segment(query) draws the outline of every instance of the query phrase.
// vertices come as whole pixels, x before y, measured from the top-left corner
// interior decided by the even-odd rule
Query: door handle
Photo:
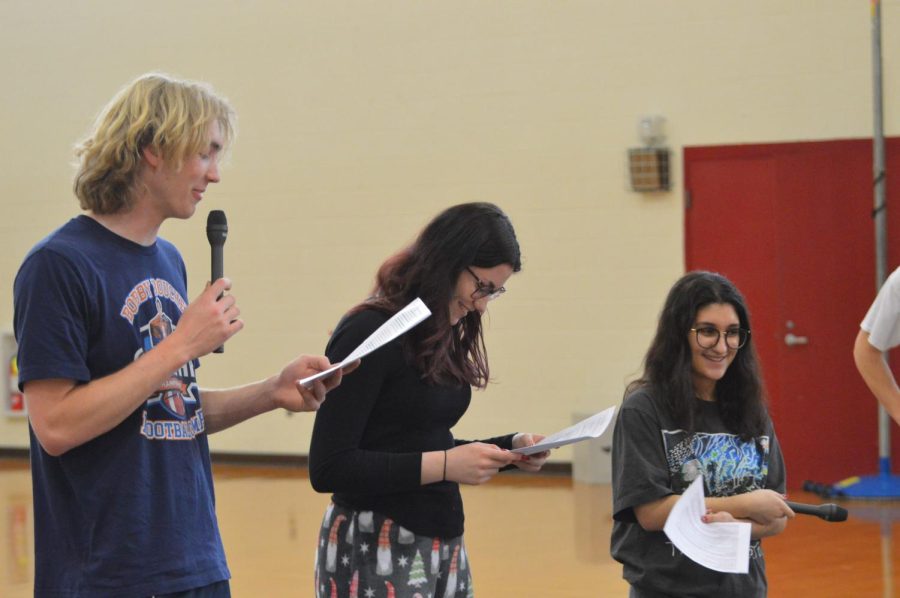
[[[789,332],[784,336],[784,341],[787,346],[804,345],[808,345],[809,341],[808,337],[795,335]]]

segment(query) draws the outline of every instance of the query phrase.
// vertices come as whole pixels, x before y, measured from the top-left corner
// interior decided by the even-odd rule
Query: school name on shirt
[[[167,280],[157,278],[140,281],[129,293],[120,312],[120,316],[126,319],[132,325],[141,305],[152,298],[157,297],[170,299],[177,307],[183,313],[187,305],[186,301],[175,288]]]
[[[751,540],[749,548],[749,558],[752,560],[763,558],[764,555],[761,543],[758,539],[756,540]],[[684,555],[670,540],[665,543],[671,547],[671,557],[682,556]]]
[[[201,407],[189,420],[148,420],[146,412],[142,415],[141,435],[148,439],[155,440],[193,440],[195,436],[205,431],[205,419]]]

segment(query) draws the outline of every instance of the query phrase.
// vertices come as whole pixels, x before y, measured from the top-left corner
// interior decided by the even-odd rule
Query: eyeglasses
[[[689,329],[696,334],[697,343],[701,348],[708,349],[715,347],[719,342],[721,333],[725,335],[725,343],[728,348],[736,350],[744,346],[750,336],[750,331],[742,328],[731,328],[723,332],[712,326],[702,326]]]
[[[494,300],[507,291],[503,286],[496,288],[493,283],[485,283],[468,267],[465,269],[475,278],[476,288],[471,296],[473,300],[478,300],[487,297],[488,301]]]

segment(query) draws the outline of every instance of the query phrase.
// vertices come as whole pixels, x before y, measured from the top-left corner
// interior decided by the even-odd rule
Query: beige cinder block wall
[[[377,264],[407,241],[440,209],[461,201],[490,200],[506,208],[517,228],[524,252],[524,271],[509,281],[509,294],[492,305],[487,341],[496,383],[476,397],[456,434],[469,438],[516,430],[552,432],[569,424],[572,411],[596,411],[619,402],[625,382],[637,372],[667,288],[684,270],[680,149],[687,145],[860,137],[872,134],[869,3],[842,0],[742,2],[643,0],[637,2],[516,0],[445,2],[247,2],[102,0],[69,2],[11,0],[0,4],[0,152],[2,159],[0,239],[0,327],[12,326],[12,279],[27,249],[79,209],[70,191],[72,146],[115,90],[150,69],[208,81],[232,100],[239,113],[239,137],[221,184],[210,190],[192,221],[166,223],[162,233],[181,248],[189,270],[191,295],[200,292],[209,271],[204,225],[209,209],[225,209],[231,224],[225,262],[248,327],[228,344],[225,354],[204,358],[198,377],[204,386],[236,385],[275,371],[298,352],[320,352],[342,311],[367,294]],[[273,413],[212,437],[215,451],[306,454],[313,418]],[[628,191],[625,150],[640,145],[636,123],[650,114],[662,115],[673,156],[673,192],[646,195]],[[886,133],[900,130],[892,99],[899,97],[895,73],[900,1],[884,2]],[[0,416],[0,446],[27,446],[25,422]],[[553,457],[566,462],[572,453],[562,448]]]

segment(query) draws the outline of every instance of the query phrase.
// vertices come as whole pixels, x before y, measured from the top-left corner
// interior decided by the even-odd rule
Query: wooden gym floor
[[[611,526],[611,494],[609,485],[580,484],[563,475],[502,474],[485,486],[463,488],[467,517],[466,543],[479,598],[584,598],[627,596],[627,585],[621,578],[621,567],[608,555]],[[216,465],[215,472],[219,521],[232,574],[232,592],[235,598],[313,597],[313,556],[318,530],[328,497],[312,491],[304,468]],[[809,516],[798,516],[781,536],[764,541],[770,584],[769,597],[885,597],[900,596],[900,548],[900,502],[844,502],[851,515],[846,523],[828,523]],[[23,598],[33,596],[33,523],[30,476],[26,460],[0,460],[0,597]],[[823,502],[813,495],[799,491],[790,495],[793,501],[813,503]],[[898,541],[892,541],[893,531],[898,531]]]

